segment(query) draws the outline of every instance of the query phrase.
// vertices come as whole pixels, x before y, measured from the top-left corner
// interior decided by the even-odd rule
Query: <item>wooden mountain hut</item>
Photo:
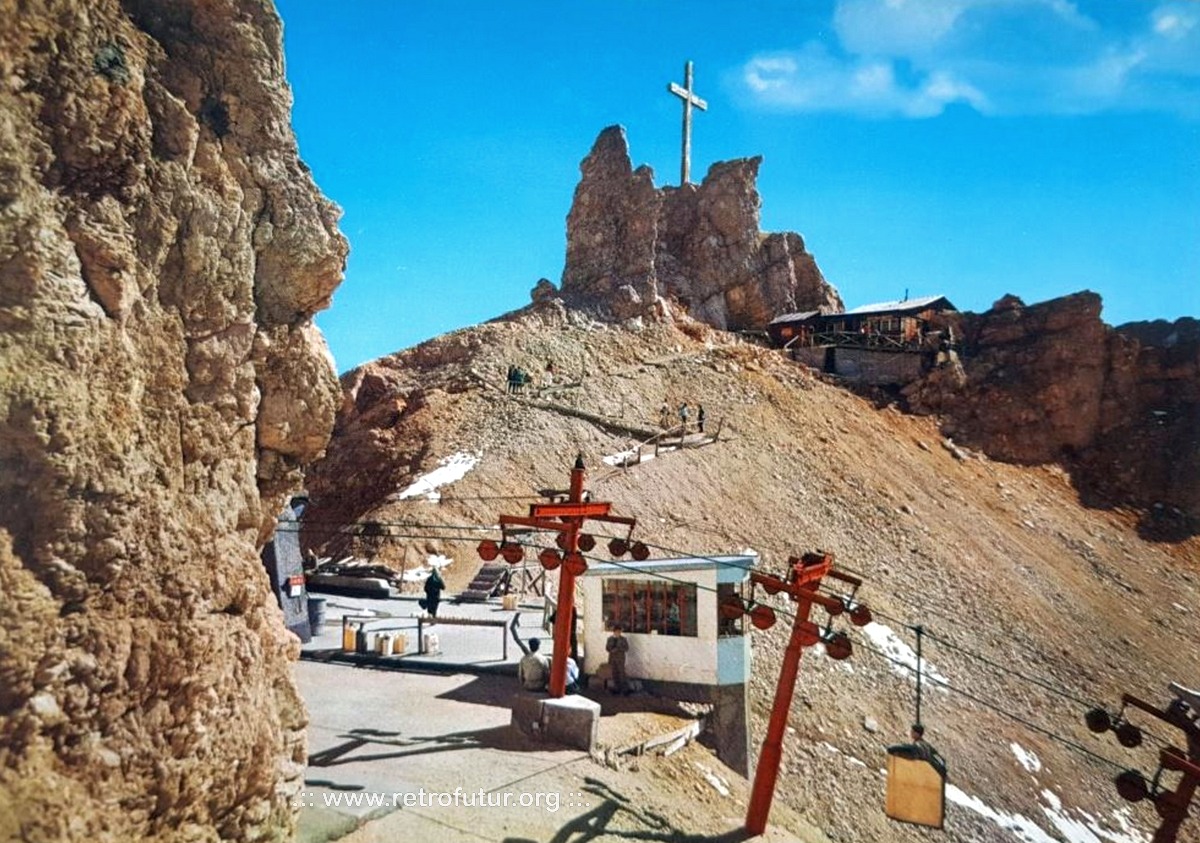
[[[855,381],[883,386],[909,383],[953,354],[955,307],[945,296],[931,296],[866,305],[838,313],[813,312],[786,314],[768,324],[768,333],[776,346],[787,349],[793,359],[824,372]]]
[[[916,350],[921,344],[929,324],[939,314],[956,310],[945,296],[940,295],[871,304],[836,313],[807,312],[781,315],[768,324],[768,333],[778,347],[848,346],[874,348],[882,350]]]

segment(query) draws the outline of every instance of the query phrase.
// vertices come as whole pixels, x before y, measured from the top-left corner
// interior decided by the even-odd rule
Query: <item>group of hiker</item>
[[[533,376],[523,368],[515,365],[509,365],[507,370],[506,389],[507,394],[517,394],[522,392],[526,386],[533,382]],[[556,372],[553,361],[548,361],[543,372],[540,386],[544,388],[553,386],[555,382]]]
[[[676,428],[685,434],[689,431],[693,416],[693,408],[686,402],[682,403],[674,415],[678,422],[673,422],[672,412],[669,403],[664,399],[659,411],[659,425],[665,430]],[[694,413],[696,432],[705,433],[706,413],[703,405],[697,403]]]
[[[541,650],[541,641],[537,638],[531,638],[528,644],[528,651],[518,665],[518,678],[522,688],[528,691],[546,691],[550,676],[550,660]],[[631,690],[626,671],[626,658],[629,648],[629,640],[623,636],[621,627],[615,627],[606,643],[606,648],[611,676],[611,689],[618,694],[628,694]],[[566,662],[566,694],[578,693],[580,686],[580,672],[576,659],[568,655]]]

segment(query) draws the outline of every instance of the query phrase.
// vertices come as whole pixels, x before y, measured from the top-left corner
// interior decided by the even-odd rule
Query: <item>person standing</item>
[[[445,589],[445,584],[437,568],[433,567],[424,584],[425,598],[418,602],[420,606],[428,611],[432,618],[436,618],[441,592]]]
[[[629,648],[629,641],[622,635],[622,628],[618,625],[613,628],[611,636],[607,639],[606,646],[614,690],[618,694],[629,694],[629,688],[626,670],[626,658]]]
[[[689,416],[689,409],[688,405],[685,401],[679,408],[679,416],[681,424],[681,434],[686,434]]]
[[[667,400],[664,399],[659,412],[660,427],[664,430],[668,429],[670,425],[670,410]]]
[[[706,414],[703,404],[698,406],[697,417],[698,431],[703,434],[705,430]]]

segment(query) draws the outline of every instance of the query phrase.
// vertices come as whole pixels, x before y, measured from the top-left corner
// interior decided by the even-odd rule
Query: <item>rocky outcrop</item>
[[[288,671],[295,648],[261,568],[258,551],[303,467],[325,447],[338,399],[337,383],[323,340],[310,321],[341,279],[347,247],[336,227],[337,209],[319,195],[298,155],[289,124],[290,95],[283,78],[280,22],[269,3],[258,0],[61,2],[32,0],[0,23],[0,591],[7,601],[0,627],[0,838],[35,841],[277,839],[292,826],[291,794],[302,782],[306,717]]]
[[[962,339],[963,377],[950,378],[939,368],[904,390],[911,408],[919,412],[942,414],[944,431],[996,458],[1023,463],[1063,462],[1073,468],[1077,483],[1098,502],[1117,502],[1177,513],[1194,518],[1200,516],[1200,332],[1194,319],[1133,325],[1114,330],[1100,321],[1101,298],[1089,291],[1030,306],[1008,295],[984,314],[962,314],[957,330]]]
[[[826,282],[798,233],[765,234],[759,231],[760,198],[755,185],[761,157],[714,163],[701,185],[656,189],[650,167],[633,169],[623,128],[615,125],[604,130],[581,165],[581,177],[567,222],[567,254],[560,294],[568,302],[620,320],[638,317],[661,318],[669,309],[664,302],[674,302],[691,317],[725,330],[761,329],[779,313],[821,309],[841,310],[842,302],[835,289]]]

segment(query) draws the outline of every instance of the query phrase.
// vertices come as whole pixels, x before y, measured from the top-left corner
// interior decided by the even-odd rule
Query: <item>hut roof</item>
[[[861,306],[845,311],[844,315],[875,315],[889,313],[909,313],[924,310],[939,304],[943,310],[955,310],[954,306],[945,296],[937,295],[894,301],[881,302]]]
[[[820,314],[818,310],[784,314],[771,320],[770,324],[804,321]]]

